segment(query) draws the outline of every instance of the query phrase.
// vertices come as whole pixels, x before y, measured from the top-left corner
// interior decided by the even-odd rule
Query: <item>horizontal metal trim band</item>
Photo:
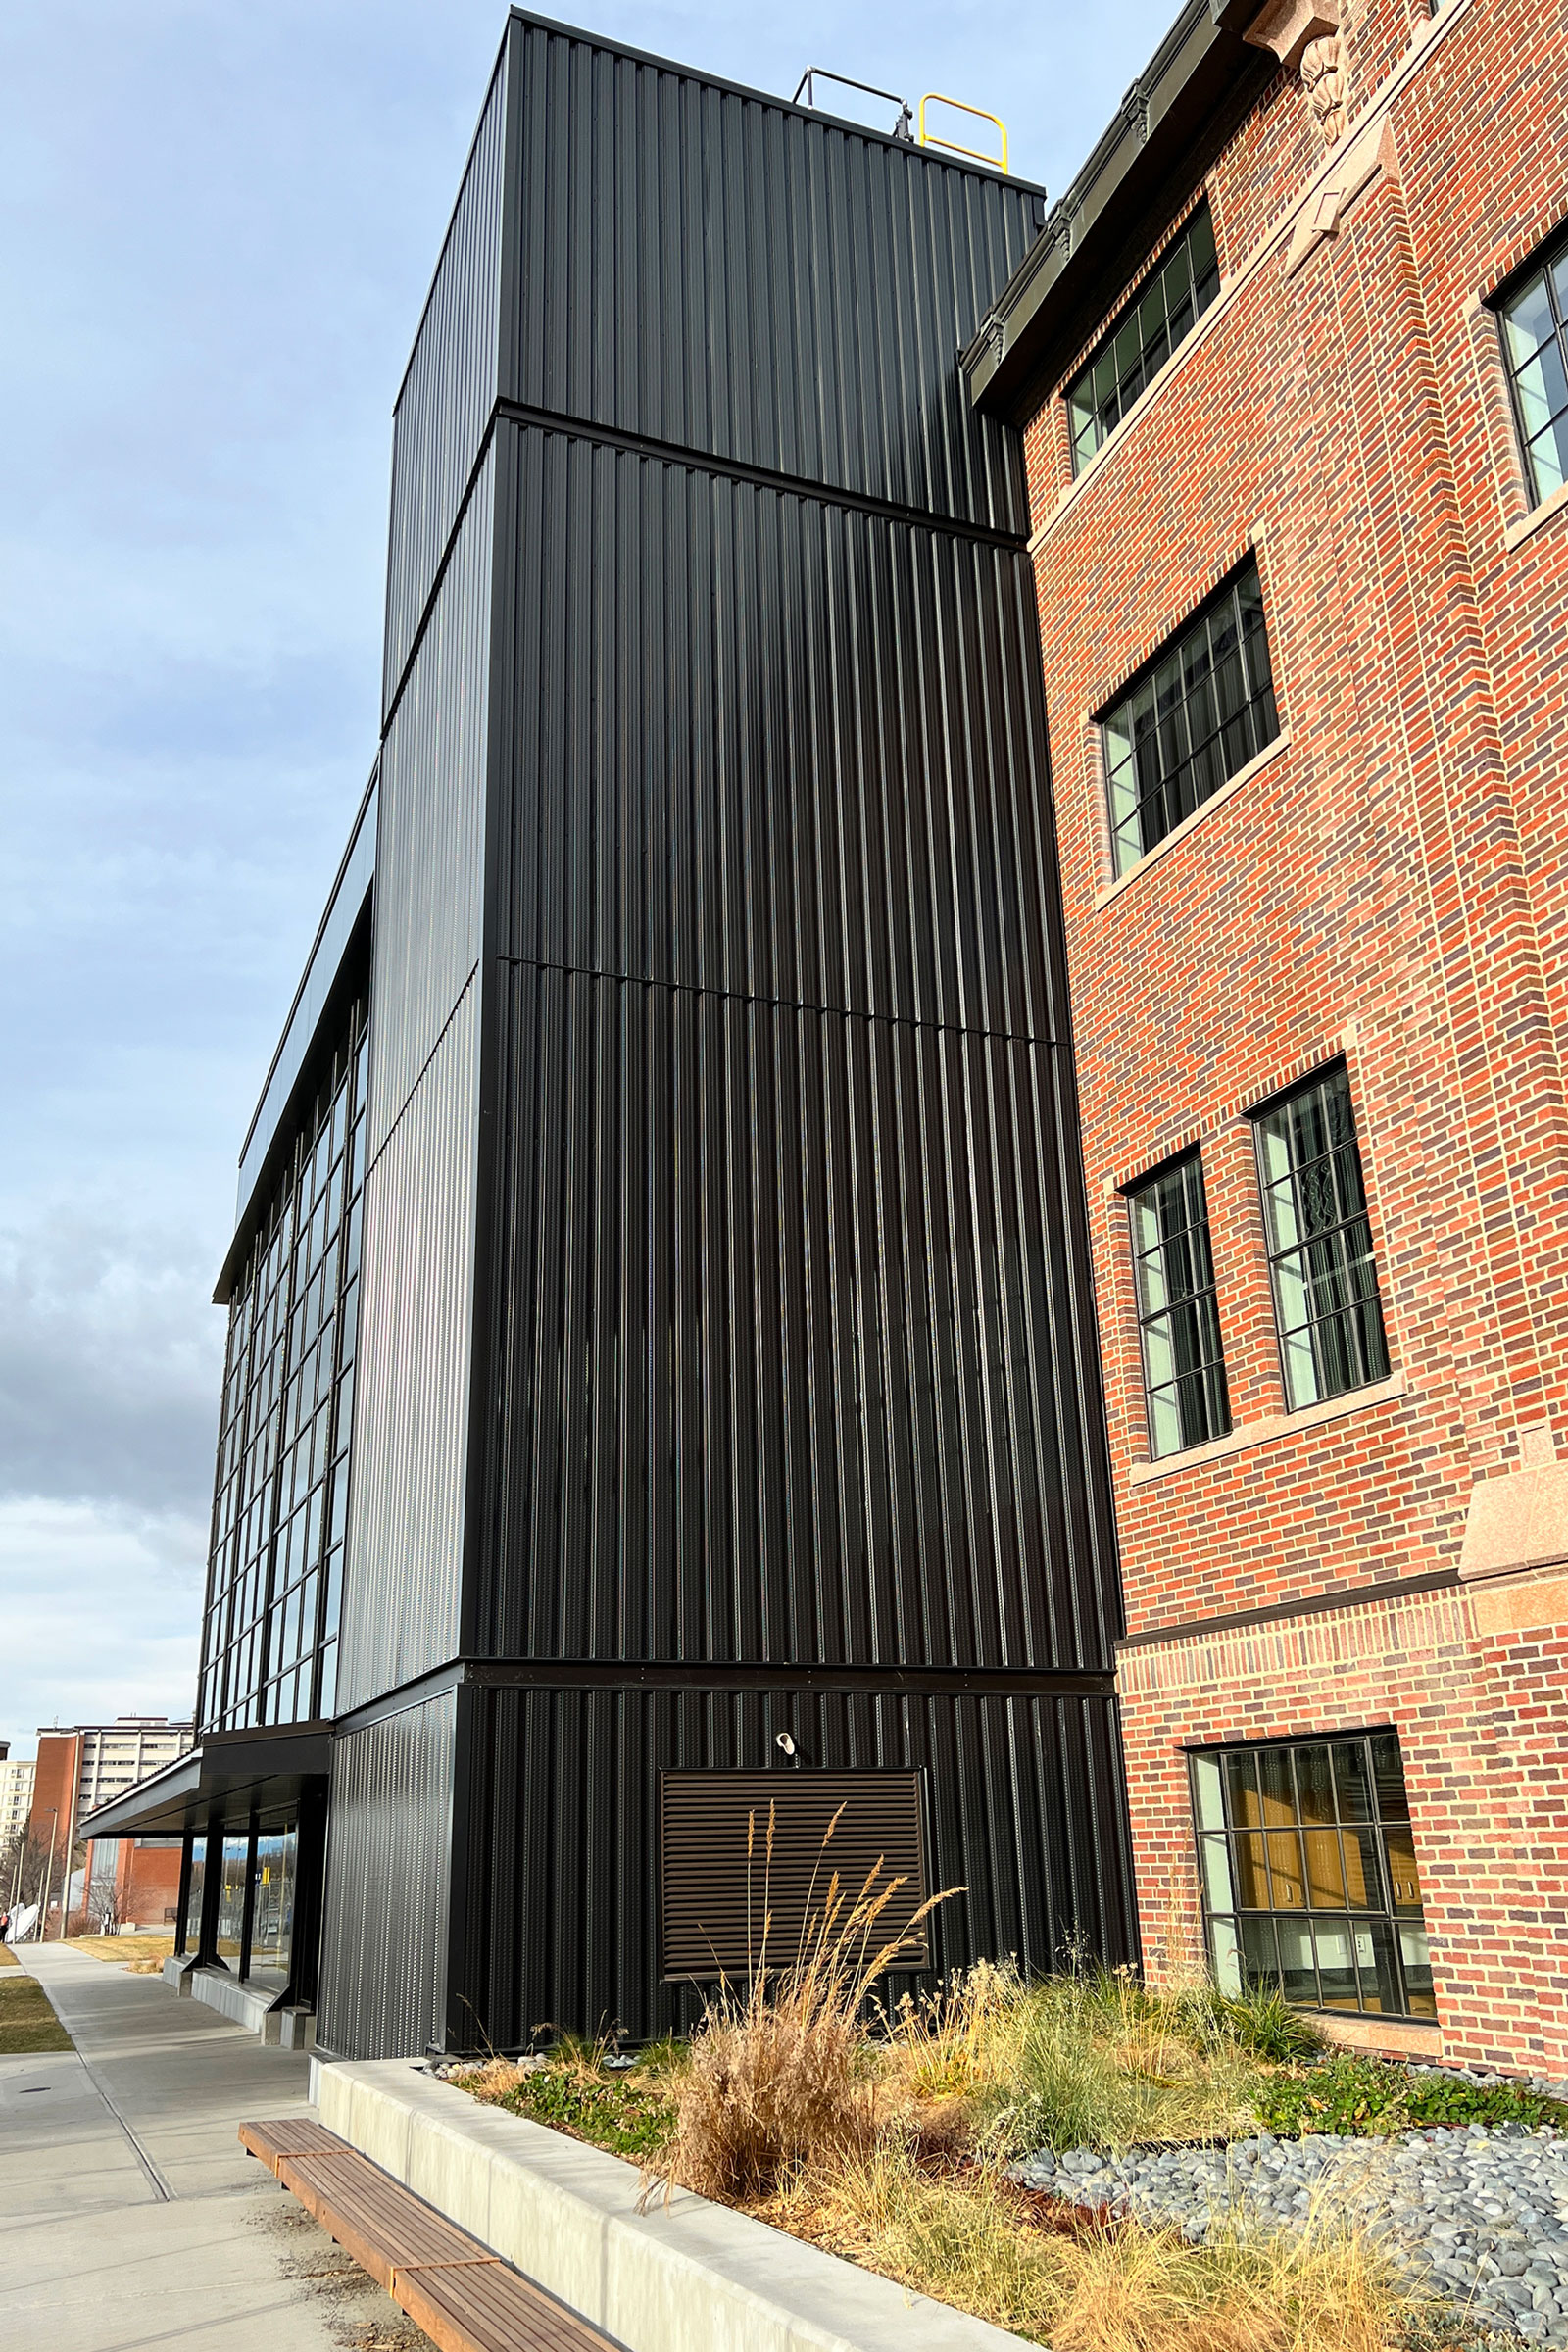
[[[1419,1577],[1346,1588],[1298,1601],[1278,1604],[1262,1610],[1162,1625],[1116,1642],[1117,1652],[1245,1630],[1251,1628],[1457,1586],[1460,1581],[1457,1570],[1443,1570]]]
[[[809,1000],[781,997],[670,978],[666,975],[635,973],[526,956],[499,956],[494,960],[514,969],[556,972],[564,976],[662,990],[721,1002],[915,1029],[984,1041],[1022,1045],[1066,1054],[1071,1052],[1069,1043],[1050,1036],[931,1019],[915,1013],[884,1011]]]
[[[470,470],[393,691],[387,698],[380,735],[385,741],[417,656],[471,497],[486,461],[498,422],[504,421],[594,442],[628,454],[682,466],[897,523],[905,527],[960,538],[1028,559],[1028,536],[958,517],[950,516],[712,453],[618,428],[572,415],[499,397],[481,435]]]
[[[1028,536],[989,524],[914,507],[808,476],[798,475],[685,444],[671,442],[572,415],[501,397],[491,423],[500,420],[595,442],[634,456],[695,469],[819,504],[846,509],[922,531],[956,537],[1014,554],[1027,556]]]
[[[933,1696],[1114,1698],[1114,1676],[1107,1672],[1043,1669],[830,1666],[753,1663],[584,1660],[454,1660],[343,1715],[334,1726],[335,1736],[347,1736],[459,1687],[486,1690],[540,1688],[564,1690],[651,1690],[851,1692],[902,1696]]]
[[[1049,1695],[1106,1697],[1113,1695],[1113,1676],[1109,1673],[994,1668],[877,1667],[765,1663],[501,1659],[465,1661],[461,1680],[476,1688],[555,1687],[561,1689],[849,1691],[916,1695]]]

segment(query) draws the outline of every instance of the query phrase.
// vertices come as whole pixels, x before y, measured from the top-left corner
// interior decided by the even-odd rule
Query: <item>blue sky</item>
[[[374,750],[391,404],[504,20],[499,0],[322,0],[238,9],[196,0],[17,0],[0,21],[0,1734],[28,1754],[37,1724],[190,1708],[223,1319],[208,1301],[232,1216],[235,1153]],[[643,47],[786,96],[811,63],[901,91],[949,90],[1006,116],[1015,170],[1060,190],[1176,13],[1176,0],[1037,0],[1034,8],[799,6],[785,14],[597,0],[581,21]]]

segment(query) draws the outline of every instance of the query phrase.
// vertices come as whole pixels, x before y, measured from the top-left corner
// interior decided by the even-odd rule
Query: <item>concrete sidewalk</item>
[[[234,2352],[407,2352],[428,2341],[237,2144],[240,2120],[308,2112],[306,2056],[271,2048],[163,1984],[65,1949],[24,1946],[17,1956],[43,1984],[78,2053],[0,2058],[0,2339],[47,2343],[52,2352],[174,2352],[181,2346]]]

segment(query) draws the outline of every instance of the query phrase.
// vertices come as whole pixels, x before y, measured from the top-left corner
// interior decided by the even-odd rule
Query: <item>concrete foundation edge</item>
[[[717,2205],[683,2192],[639,2214],[637,2168],[537,2125],[478,2104],[410,2061],[312,2062],[311,2095],[326,2127],[630,2351],[634,2352],[1027,2352],[1022,2338],[933,2301]]]
[[[162,1975],[179,1995],[191,1997],[257,2034],[265,2043],[307,2052],[315,2046],[315,2016],[311,2010],[279,2007],[277,1997],[252,1988],[223,1972],[192,1964],[178,1957],[165,1960]]]

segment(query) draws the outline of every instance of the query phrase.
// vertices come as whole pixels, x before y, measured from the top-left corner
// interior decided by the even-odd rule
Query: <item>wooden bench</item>
[[[383,2287],[442,2352],[604,2352],[613,2340],[562,2304],[322,2126],[307,2118],[241,2124],[238,2137],[349,2255]]]

